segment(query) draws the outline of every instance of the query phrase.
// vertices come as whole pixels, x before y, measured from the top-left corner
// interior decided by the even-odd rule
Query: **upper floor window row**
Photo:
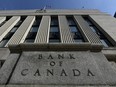
[[[55,43],[59,42],[57,43],[61,42],[61,38],[59,24],[58,16],[51,16],[50,28],[49,35],[49,42],[51,43]],[[72,16],[66,16],[67,22],[69,26],[72,37],[73,38],[75,42],[85,42],[84,38],[83,37],[82,33],[79,27],[77,25],[79,24],[74,20],[76,19]],[[39,27],[42,17],[43,16],[36,16],[36,18],[26,37],[24,42],[29,43],[34,43],[34,42],[36,38],[37,32],[39,32]],[[88,17],[83,17],[93,32],[97,34],[99,37],[104,46],[105,47],[109,47],[113,46],[112,44],[99,29],[93,24],[91,20],[88,19]],[[20,22],[19,20],[18,23],[12,28],[10,32],[8,32],[4,38],[0,41],[0,47],[4,47],[13,35],[17,30],[26,18],[26,16],[21,16]],[[8,18],[7,16],[5,21],[7,21],[11,18],[13,18],[9,16]]]

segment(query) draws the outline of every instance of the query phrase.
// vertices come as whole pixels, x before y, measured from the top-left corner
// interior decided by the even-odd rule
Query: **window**
[[[6,21],[3,21],[0,25],[0,27],[6,23]]]
[[[21,19],[15,26],[15,27],[19,27],[23,21]]]
[[[56,17],[51,17],[51,22],[50,29],[49,42],[52,43],[60,42],[60,36],[58,22],[58,18]]]
[[[79,32],[76,26],[70,26],[70,29],[72,33],[75,32],[73,33],[78,32]]]
[[[113,46],[110,42],[100,30],[90,21],[88,17],[83,17],[84,19],[87,23],[93,32],[97,34],[99,36],[100,40],[104,46],[105,47],[112,47]]]
[[[70,28],[71,34],[72,32],[72,36],[76,43],[77,42],[84,42],[84,40],[75,22],[72,16],[67,16],[68,23]]]
[[[40,16],[36,16],[36,18],[33,24],[33,27],[38,27],[39,26],[41,21],[41,17]]]
[[[8,39],[3,39],[0,43],[0,47],[4,47],[8,41]]]
[[[38,31],[39,26],[41,17],[36,17],[36,18],[27,36],[25,40],[25,43],[33,43],[35,41],[36,35]]]
[[[32,26],[31,30],[29,31],[32,32],[37,32],[38,31],[38,27]]]
[[[57,26],[53,26],[50,28],[50,32],[59,32],[58,27]]]
[[[26,18],[26,16],[21,16],[21,18],[15,26],[15,27],[19,27],[23,22]]]
[[[67,17],[69,26],[73,26],[74,25],[75,26],[76,25],[72,17]]]
[[[34,39],[27,39],[26,38],[25,43],[33,43],[34,41]]]
[[[57,27],[58,23],[58,18],[56,17],[51,17],[51,26],[55,26],[56,25]]]

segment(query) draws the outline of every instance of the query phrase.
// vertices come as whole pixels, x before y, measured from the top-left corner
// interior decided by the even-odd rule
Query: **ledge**
[[[102,53],[106,56],[108,60],[112,61],[116,61],[116,47],[110,47],[106,48],[103,48]]]
[[[39,43],[22,43],[18,45],[16,44],[10,45],[8,46],[11,53],[19,53],[23,51],[88,51],[88,50],[96,52],[100,52],[102,50],[102,46],[100,45],[91,45],[91,44],[87,42],[88,43],[75,43],[77,44],[73,43],[75,44],[70,43],[72,44],[68,43],[60,43],[62,44],[56,43],[48,43],[50,44],[42,43],[37,44]]]

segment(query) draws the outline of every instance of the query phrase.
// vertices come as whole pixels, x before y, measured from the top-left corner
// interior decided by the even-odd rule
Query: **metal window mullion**
[[[71,35],[70,29],[65,16],[58,16],[59,22],[59,26],[61,38],[61,42],[64,43],[73,43],[74,41]]]
[[[48,39],[49,33],[50,28],[49,30],[50,26],[50,16],[43,16],[38,30],[34,44],[35,43],[48,43],[48,42],[49,37]]]

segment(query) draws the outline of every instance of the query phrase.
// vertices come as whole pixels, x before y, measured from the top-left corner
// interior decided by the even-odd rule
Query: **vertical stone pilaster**
[[[0,24],[7,19],[6,18],[6,17],[0,17]]]
[[[89,26],[81,16],[74,16],[75,20],[78,24],[78,25],[83,33],[84,38],[87,39],[88,42],[91,43],[91,51],[96,51],[94,50],[98,51],[102,51],[100,50],[104,47],[103,46],[99,38],[96,33],[95,33],[91,30]]]
[[[59,22],[59,27],[60,31],[61,41],[63,43],[73,43],[74,41],[72,36],[71,35],[71,31],[70,31],[68,23],[65,16],[58,16]]]
[[[95,44],[98,45],[96,44],[101,45],[102,43],[100,41],[99,37],[93,32],[85,21],[81,16],[74,16],[75,19],[79,26],[81,30],[84,34],[87,40],[92,44]]]
[[[38,30],[34,44],[35,43],[48,43],[49,39],[49,35],[50,25],[50,16],[43,16]]]

